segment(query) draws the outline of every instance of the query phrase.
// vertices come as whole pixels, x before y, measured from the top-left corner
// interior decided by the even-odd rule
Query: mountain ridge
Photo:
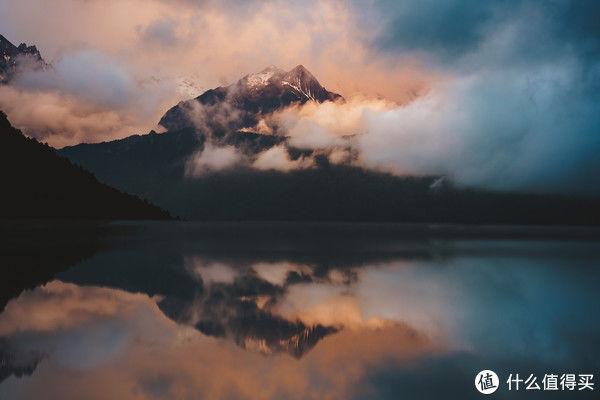
[[[600,203],[597,198],[498,192],[455,187],[450,183],[435,186],[440,177],[416,176],[397,177],[390,174],[366,170],[356,166],[319,163],[310,168],[289,171],[257,170],[241,166],[221,171],[210,171],[200,176],[190,177],[185,175],[185,165],[191,155],[204,149],[207,137],[193,128],[187,128],[179,131],[169,131],[161,134],[139,135],[120,140],[98,144],[83,144],[58,150],[60,154],[94,172],[99,180],[110,185],[145,197],[175,214],[185,218],[208,221],[254,220],[259,221],[326,221],[489,224],[556,225],[600,225]],[[241,149],[251,155],[279,145],[285,146],[292,161],[300,156],[299,151],[288,145],[282,136],[236,132],[219,139],[219,145]]]
[[[97,219],[172,219],[169,213],[132,194],[127,194],[105,184],[100,183],[92,173],[74,164],[68,159],[58,155],[53,148],[23,135],[21,131],[11,126],[5,114],[0,110],[0,148],[2,152],[0,159],[0,178],[2,179],[4,192],[0,199],[0,218],[74,218]]]
[[[82,144],[61,149],[59,153],[97,174],[98,179],[119,189],[138,194],[185,218],[204,220],[369,221],[425,223],[584,225],[600,225],[600,203],[594,198],[502,192],[456,187],[449,181],[439,186],[439,176],[399,176],[365,169],[348,160],[331,164],[327,154],[319,150],[297,149],[289,138],[276,134],[260,134],[244,128],[257,123],[265,114],[292,105],[310,101],[334,101],[341,98],[322,87],[310,72],[300,65],[288,72],[271,66],[255,74],[246,75],[233,85],[211,89],[196,98],[173,107],[161,120],[170,119],[172,128],[161,134],[152,133],[99,144]],[[221,148],[239,155],[245,162],[234,163],[222,170],[205,169],[202,173],[188,175],[186,166],[204,152],[208,145],[212,148]],[[307,165],[298,169],[282,170],[253,167],[253,162],[271,149],[292,163],[308,160]]]
[[[26,63],[33,66],[35,68],[46,68],[50,65],[45,62],[36,46],[35,45],[29,46],[22,42],[19,46],[16,46],[3,36],[0,33],[0,84],[5,84],[10,82],[17,72],[19,67]]]
[[[183,101],[168,110],[161,118],[158,124],[168,130],[175,130],[191,127],[205,127],[209,130],[217,131],[226,130],[237,130],[254,127],[262,117],[279,109],[294,104],[303,104],[309,101],[321,102],[344,100],[341,95],[328,91],[319,82],[303,65],[299,65],[288,71],[273,66],[268,67],[257,73],[246,75],[229,86],[210,89],[194,99]],[[222,122],[225,116],[226,123]]]

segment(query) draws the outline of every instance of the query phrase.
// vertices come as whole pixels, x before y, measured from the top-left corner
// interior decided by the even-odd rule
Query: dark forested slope
[[[0,111],[0,176],[2,184],[2,194],[0,198],[0,218],[78,218],[101,219],[167,219],[171,216],[165,211],[133,195],[127,194],[99,182],[93,174],[72,163],[67,159],[56,154],[54,149],[33,139],[27,138],[18,130],[11,126],[5,114]]]

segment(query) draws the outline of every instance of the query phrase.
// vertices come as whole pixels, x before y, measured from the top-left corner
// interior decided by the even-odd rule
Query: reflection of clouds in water
[[[355,273],[350,269],[343,270],[323,268],[318,265],[301,264],[288,261],[259,261],[239,264],[189,254],[184,256],[183,268],[196,282],[196,288],[191,296],[171,295],[162,297],[158,304],[161,310],[174,321],[194,327],[205,335],[230,338],[244,349],[269,354],[277,352],[286,352],[295,357],[300,358],[324,337],[335,333],[347,325],[338,318],[331,320],[331,324],[298,316],[282,316],[276,304],[286,297],[288,289],[300,283],[326,283],[336,286],[346,286],[356,278]]]
[[[115,358],[132,342],[142,336],[147,340],[160,341],[168,320],[154,318],[158,309],[154,303],[143,301],[149,297],[139,294],[131,294],[122,291],[93,287],[82,287],[57,281],[53,281],[47,285],[22,294],[17,300],[10,302],[0,317],[0,335],[8,340],[11,345],[19,349],[41,352],[59,365],[74,369],[94,368]],[[96,345],[90,346],[90,341]]]
[[[6,379],[0,388],[11,398],[35,398],[44,392],[44,398],[91,398],[91,390],[100,398],[359,398],[397,398],[400,392],[411,398],[439,398],[444,393],[466,393],[462,398],[472,397],[472,375],[484,365],[499,372],[547,370],[561,372],[566,369],[582,372],[597,369],[599,323],[590,317],[600,304],[596,291],[599,274],[595,269],[596,247],[565,244],[528,245],[521,250],[508,246],[482,246],[471,243],[452,257],[394,261],[325,268],[309,263],[285,261],[217,261],[232,274],[229,279],[209,279],[200,271],[193,294],[171,291],[155,298],[118,290],[54,282],[30,292],[11,302],[0,316],[0,335],[25,358],[21,366],[39,351],[45,356],[31,377]],[[280,338],[293,337],[298,328],[318,325],[340,329],[320,338],[313,349],[297,359],[276,351],[287,351]],[[188,273],[216,265],[213,260],[190,256],[184,267]],[[211,332],[219,322],[224,333]],[[545,256],[538,250],[547,248],[553,255]],[[301,273],[304,279],[289,278]]]
[[[201,259],[197,257],[184,257],[184,268],[195,278],[200,280],[205,283],[233,283],[237,274],[236,270],[227,264],[216,262],[205,262]]]
[[[237,268],[224,264],[203,260],[199,257],[184,257],[184,267],[198,282],[198,287],[192,298],[181,298],[176,296],[164,297],[158,303],[161,310],[171,318],[179,323],[194,327],[205,335],[229,338],[245,349],[270,354],[276,352],[286,352],[298,358],[302,356],[324,337],[338,331],[336,327],[317,324],[306,324],[296,319],[286,319],[272,313],[272,306],[285,291],[284,285],[288,284],[291,271],[286,268],[292,264],[279,264],[261,263],[248,267]],[[293,266],[295,272],[300,270],[298,266]],[[278,268],[282,268],[277,274],[273,271]],[[263,279],[261,274],[267,278]]]
[[[574,341],[566,336],[586,332],[600,333],[600,324],[588,317],[600,304],[599,299],[589,282],[598,282],[599,272],[590,269],[592,260],[578,260],[574,257],[569,262],[569,268],[565,267],[564,260],[547,258],[470,256],[438,261],[393,262],[359,270],[359,278],[350,287],[341,287],[325,283],[315,284],[303,284],[290,287],[279,308],[286,315],[295,316],[304,321],[349,326],[388,320],[404,322],[435,340],[442,340],[457,351],[484,352],[488,354],[527,354],[551,358],[564,358],[572,354]]]
[[[286,262],[261,262],[253,264],[252,269],[257,273],[259,277],[275,285],[283,286],[288,280],[291,274],[295,273],[299,276],[310,274],[311,270],[309,266]]]
[[[117,398],[121,399],[134,398],[267,398],[337,398],[341,395],[350,396],[355,386],[371,367],[390,360],[402,361],[436,352],[425,336],[405,325],[397,324],[380,329],[353,330],[326,337],[317,350],[299,360],[283,355],[266,357],[258,353],[244,351],[229,342],[212,339],[183,326],[168,322],[150,297],[109,289],[76,286],[56,281],[25,294],[10,304],[2,318],[3,333],[11,340],[47,353],[49,357],[39,365],[31,377],[19,379],[10,378],[2,383],[2,389],[11,398]],[[85,356],[110,347],[111,334],[104,335],[99,325],[108,328],[118,326],[126,343],[106,353],[102,359]],[[22,312],[35,307],[42,315],[47,305],[50,317],[24,325],[21,320]],[[80,363],[65,363],[62,355],[54,352],[57,347],[70,348],[69,352],[80,351]],[[60,323],[68,315],[73,317],[69,325]],[[59,297],[61,307],[55,308],[57,301],[43,301]],[[61,308],[66,315],[60,315]]]

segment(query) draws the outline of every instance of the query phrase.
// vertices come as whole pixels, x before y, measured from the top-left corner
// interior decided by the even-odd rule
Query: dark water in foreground
[[[488,398],[596,398],[600,360],[600,292],[600,239],[591,231],[517,228],[479,228],[372,225],[147,223],[140,227],[123,223],[97,241],[90,252],[68,270],[54,274],[50,281],[10,300],[0,315],[0,399],[454,399],[487,398],[476,390],[473,382],[478,371],[490,368],[500,376],[500,389]],[[533,373],[541,387],[544,374],[593,374],[594,391],[538,391],[530,390],[508,391],[506,380],[511,373],[526,379]]]

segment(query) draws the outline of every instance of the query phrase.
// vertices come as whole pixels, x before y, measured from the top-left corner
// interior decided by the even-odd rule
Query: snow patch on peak
[[[263,86],[267,85],[269,80],[273,75],[273,73],[271,72],[262,72],[264,73],[253,74],[248,76],[247,82],[248,86],[252,87],[256,87]]]
[[[270,66],[258,73],[247,75],[247,83],[248,87],[253,88],[266,86],[269,82],[269,80],[275,75],[284,72],[275,66]]]
[[[195,73],[194,75],[186,77],[181,77],[177,79],[176,84],[177,91],[184,99],[193,98],[197,97],[205,91],[199,83],[200,79]]]
[[[316,101],[316,98],[312,92],[310,86],[306,88],[306,90],[303,88],[300,79],[296,79],[294,83],[293,83],[286,81],[282,81],[282,85],[287,85],[296,90],[299,94],[304,96],[310,100]]]

